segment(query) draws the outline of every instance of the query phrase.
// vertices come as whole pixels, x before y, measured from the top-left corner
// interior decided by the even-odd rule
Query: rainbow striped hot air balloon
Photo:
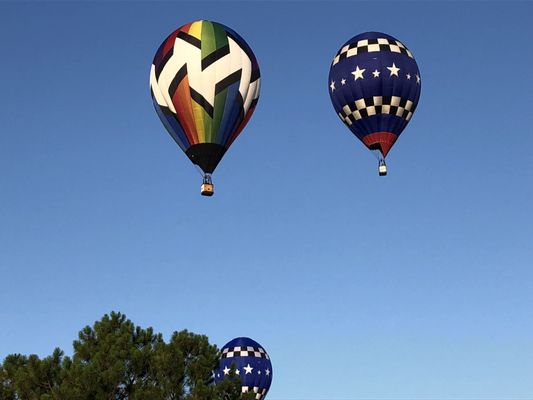
[[[158,115],[168,132],[193,163],[200,167],[204,174],[204,181],[202,185],[202,195],[212,196],[213,192],[211,175],[226,152],[247,123],[253,112],[258,100],[260,88],[260,73],[258,64],[252,51],[245,41],[233,30],[217,22],[201,20],[184,25],[170,34],[163,42],[155,54],[150,73],[150,86],[154,105]]]

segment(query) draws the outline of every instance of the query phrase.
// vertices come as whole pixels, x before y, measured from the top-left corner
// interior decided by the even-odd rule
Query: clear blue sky
[[[13,352],[47,355],[58,345],[70,355],[78,331],[111,310],[121,310],[138,325],[154,327],[168,338],[172,331],[186,329],[207,334],[219,347],[235,336],[250,336],[264,345],[273,359],[274,377],[269,400],[531,398],[533,391],[533,167],[530,150],[533,143],[532,2],[371,2],[301,2],[75,2],[1,2],[0,12],[0,359]],[[160,42],[175,28],[198,18],[219,21],[239,32],[254,50],[262,71],[262,94],[253,118],[214,174],[216,193],[212,199],[199,196],[200,176],[161,125],[151,103],[148,82],[150,63]],[[330,63],[338,48],[350,37],[369,30],[384,31],[402,40],[414,53],[422,74],[422,95],[416,114],[388,157],[389,177],[378,178],[376,160],[339,121],[329,100],[327,79]]]

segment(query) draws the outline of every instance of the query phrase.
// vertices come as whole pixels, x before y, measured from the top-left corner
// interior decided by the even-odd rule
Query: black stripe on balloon
[[[240,48],[240,44],[239,44],[240,40],[235,37],[231,32],[227,31],[225,31],[227,36],[232,39],[233,39],[233,41],[239,45],[239,46]]]
[[[161,60],[156,66],[155,64],[155,69],[156,79],[158,80],[160,75],[162,72],[169,59],[172,57],[173,53],[173,46],[168,52]]]
[[[254,60],[255,56],[254,56],[252,51],[243,39],[239,39],[233,35],[232,36],[231,32],[226,31],[227,36],[231,38],[245,53],[248,57],[250,61]]]
[[[237,82],[241,79],[242,72],[241,68],[240,70],[236,71],[220,81],[215,85],[215,94],[218,94],[231,85]]]
[[[252,72],[250,82],[253,82],[260,78],[260,71],[258,67],[254,69],[252,69]]]
[[[173,97],[174,93],[176,92],[177,88],[182,80],[184,79],[187,74],[187,64],[185,63],[179,70],[172,81],[169,87],[169,93],[170,97]]]
[[[229,44],[228,44],[214,51],[201,60],[201,69],[204,70],[212,64],[221,58],[229,54],[230,53],[230,49]]]
[[[201,49],[201,40],[197,39],[197,38],[186,33],[182,31],[180,31],[177,35],[177,37],[200,49]]]
[[[213,118],[214,110],[213,106],[199,93],[192,88],[190,88],[190,94],[192,99],[202,107],[211,118]]]

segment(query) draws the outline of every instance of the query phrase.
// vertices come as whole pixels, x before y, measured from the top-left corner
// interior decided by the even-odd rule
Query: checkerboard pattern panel
[[[221,358],[244,357],[254,357],[258,358],[269,359],[268,355],[264,349],[260,347],[256,348],[249,346],[244,347],[240,346],[230,348],[224,348],[222,352]]]
[[[375,96],[367,98],[362,98],[355,101],[344,106],[339,114],[340,119],[348,126],[352,125],[355,121],[375,115],[384,114],[394,115],[402,118],[408,121],[410,120],[414,111],[414,103],[410,100],[402,98],[398,96]]]
[[[255,399],[258,400],[262,400],[265,396],[267,391],[266,389],[262,389],[258,387],[254,386],[255,387],[247,386],[242,386],[242,393],[247,393],[251,391],[252,391],[256,394]]]
[[[342,60],[359,54],[370,52],[378,52],[383,51],[395,53],[404,54],[411,58],[414,58],[411,52],[398,40],[392,40],[385,38],[378,38],[374,39],[365,39],[346,45],[339,50],[333,61],[332,66]]]

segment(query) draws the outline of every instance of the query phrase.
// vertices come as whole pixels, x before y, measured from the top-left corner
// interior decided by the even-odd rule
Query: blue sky
[[[235,336],[249,336],[263,344],[272,357],[274,374],[269,400],[528,398],[533,392],[533,213],[532,125],[533,2],[302,2],[0,2],[0,195],[0,359],[13,352],[47,355],[58,345],[70,355],[78,331],[111,310],[121,310],[138,325],[154,327],[168,338],[173,330],[187,329],[208,335],[219,347]],[[216,195],[210,199],[199,196],[200,176],[165,131],[153,110],[148,85],[149,67],[158,45],[173,29],[198,18],[219,21],[239,32],[254,50],[262,72],[262,92],[255,115],[215,172]],[[339,121],[330,103],[327,80],[330,63],[338,48],[353,35],[370,30],[384,31],[402,40],[415,54],[422,76],[422,98],[410,124],[388,156],[389,176],[378,178],[376,160]]]

